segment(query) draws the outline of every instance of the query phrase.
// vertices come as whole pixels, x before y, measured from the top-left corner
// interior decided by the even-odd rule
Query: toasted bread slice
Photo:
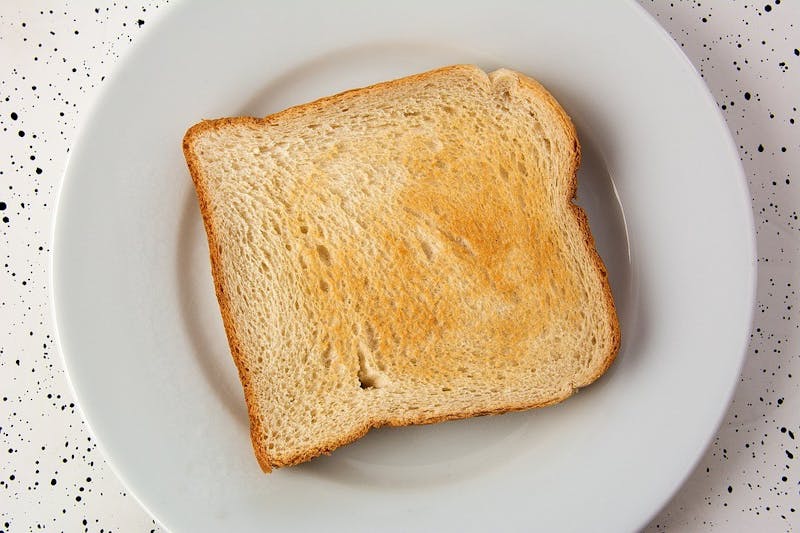
[[[259,119],[244,117],[203,121],[188,130],[182,147],[196,188],[208,238],[213,276],[226,332],[244,389],[255,453],[263,470],[300,463],[355,440],[374,427],[428,423],[555,404],[597,379],[611,364],[619,348],[620,332],[609,284],[582,210],[573,204],[580,151],[574,128],[565,111],[538,82],[505,68],[488,74],[473,66],[458,65],[343,93]]]

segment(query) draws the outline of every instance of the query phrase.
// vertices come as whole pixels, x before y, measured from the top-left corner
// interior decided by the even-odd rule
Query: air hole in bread
[[[358,376],[360,388],[363,389],[370,389],[375,388],[375,375],[363,374],[359,372]]]
[[[423,239],[420,239],[420,246],[424,254],[428,261],[432,261],[434,253],[430,243]]]
[[[325,346],[321,354],[323,361],[326,366],[330,366],[332,359],[332,347],[329,341]]]
[[[320,259],[326,266],[330,266],[331,262],[331,257],[330,253],[328,249],[325,245],[319,244],[316,248],[317,253]]]
[[[359,369],[357,375],[361,389],[375,389],[384,387],[387,383],[387,379],[385,375],[374,367],[368,352],[363,349],[359,348],[358,355]]]
[[[469,241],[465,237],[458,235],[453,240],[459,245],[470,255],[474,257],[476,255]]]

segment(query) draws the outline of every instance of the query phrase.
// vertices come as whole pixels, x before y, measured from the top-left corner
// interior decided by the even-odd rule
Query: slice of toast
[[[585,214],[573,202],[580,151],[573,124],[555,99],[536,81],[506,69],[487,74],[475,66],[458,65],[339,94],[262,118],[242,117],[203,121],[188,130],[182,146],[195,185],[207,233],[216,291],[229,343],[245,391],[255,453],[263,470],[304,462],[361,437],[373,426],[418,424],[539,407],[559,402],[602,375],[616,356],[620,341],[618,321],[604,266],[595,249]]]

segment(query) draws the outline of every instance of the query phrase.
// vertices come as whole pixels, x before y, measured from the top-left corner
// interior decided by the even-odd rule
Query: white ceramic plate
[[[74,148],[61,194],[55,231],[53,282],[59,342],[78,401],[112,466],[145,507],[172,531],[356,530],[365,529],[620,531],[642,527],[680,485],[715,431],[735,385],[750,324],[755,278],[753,228],[747,188],[730,136],[702,81],[671,39],[634,2],[462,2],[451,4],[407,0],[395,3],[188,2],[173,8],[136,48],[108,82]],[[616,364],[600,381],[559,406],[534,411],[420,427],[378,430],[354,444],[302,466],[262,475],[252,454],[243,399],[214,298],[204,233],[180,145],[185,129],[202,118],[244,114],[261,115],[337,91],[463,61],[490,69],[505,66],[527,73],[545,84],[574,118],[585,151],[579,193],[609,272],[622,324],[623,346]]]

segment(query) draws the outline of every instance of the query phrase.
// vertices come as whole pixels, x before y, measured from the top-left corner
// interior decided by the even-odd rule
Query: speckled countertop
[[[165,2],[73,2],[6,0],[0,6],[0,253],[3,265],[0,271],[0,476],[0,533],[26,531],[158,531],[158,526],[121,485],[97,449],[74,402],[54,346],[48,294],[48,274],[53,206],[76,127],[109,71],[168,8]],[[757,307],[749,352],[733,402],[715,439],[682,489],[649,526],[651,531],[800,531],[800,393],[800,318],[797,314],[800,252],[800,178],[793,172],[800,167],[800,6],[797,1],[640,1],[672,35],[705,78],[734,135],[750,184],[757,228],[759,271]]]

